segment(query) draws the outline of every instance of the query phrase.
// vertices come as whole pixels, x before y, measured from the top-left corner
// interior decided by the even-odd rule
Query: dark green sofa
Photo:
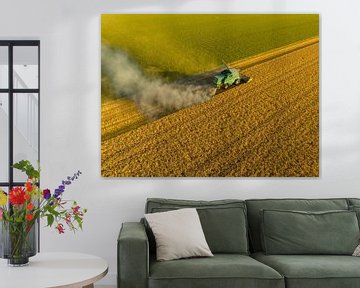
[[[189,207],[197,208],[206,239],[215,257],[205,258],[196,258],[159,262],[155,260],[155,242],[152,233],[143,221],[136,223],[123,223],[118,240],[118,288],[253,288],[356,288],[360,287],[360,257],[337,255],[266,255],[263,250],[260,230],[261,218],[261,210],[268,209],[309,211],[326,211],[349,210],[356,206],[360,207],[360,199],[272,199],[200,201],[159,199],[148,199],[146,205],[146,213],[160,212]]]

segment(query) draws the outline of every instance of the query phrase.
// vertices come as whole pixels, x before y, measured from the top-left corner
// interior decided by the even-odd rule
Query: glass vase
[[[37,249],[37,239],[36,235],[37,225],[36,223],[30,227],[28,222],[16,222],[0,221],[1,228],[0,257],[8,260],[8,266],[23,266],[28,265],[29,261],[29,257],[36,255]]]

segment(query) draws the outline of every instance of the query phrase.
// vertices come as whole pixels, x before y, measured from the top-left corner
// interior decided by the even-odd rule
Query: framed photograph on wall
[[[319,14],[104,14],[101,19],[101,174],[105,177],[319,177]]]

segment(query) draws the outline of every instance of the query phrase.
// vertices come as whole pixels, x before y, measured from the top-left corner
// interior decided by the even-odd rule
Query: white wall
[[[42,229],[42,241],[41,246],[43,251],[76,251],[96,254],[105,258],[110,264],[109,276],[101,282],[115,285],[116,265],[116,240],[121,223],[125,221],[137,221],[143,213],[146,197],[190,198],[195,199],[286,197],[360,197],[360,72],[360,41],[358,29],[360,25],[360,2],[356,0],[320,0],[316,1],[306,0],[229,0],[225,1],[185,0],[0,0],[0,39],[41,39],[41,157],[43,186],[55,187],[62,178],[78,169],[83,171],[82,178],[67,191],[67,196],[76,199],[89,209],[83,233],[60,236],[46,228]],[[313,12],[321,14],[321,177],[316,179],[251,178],[221,179],[105,179],[100,176],[100,13],[145,12],[217,12],[232,13]]]

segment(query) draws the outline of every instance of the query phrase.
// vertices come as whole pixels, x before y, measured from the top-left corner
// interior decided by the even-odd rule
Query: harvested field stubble
[[[140,113],[134,102],[128,99],[122,98],[108,100],[102,104],[101,109],[102,116],[101,118],[102,136],[101,134],[102,141],[105,141],[120,134],[130,131],[139,127],[147,123],[147,121],[144,115]]]
[[[102,143],[102,176],[109,176],[312,176],[319,176],[319,139],[318,114],[319,80],[318,43],[309,46],[252,67],[243,72],[253,76],[253,81],[248,84],[239,86],[219,94],[209,101],[180,111],[134,130],[112,138]]]

